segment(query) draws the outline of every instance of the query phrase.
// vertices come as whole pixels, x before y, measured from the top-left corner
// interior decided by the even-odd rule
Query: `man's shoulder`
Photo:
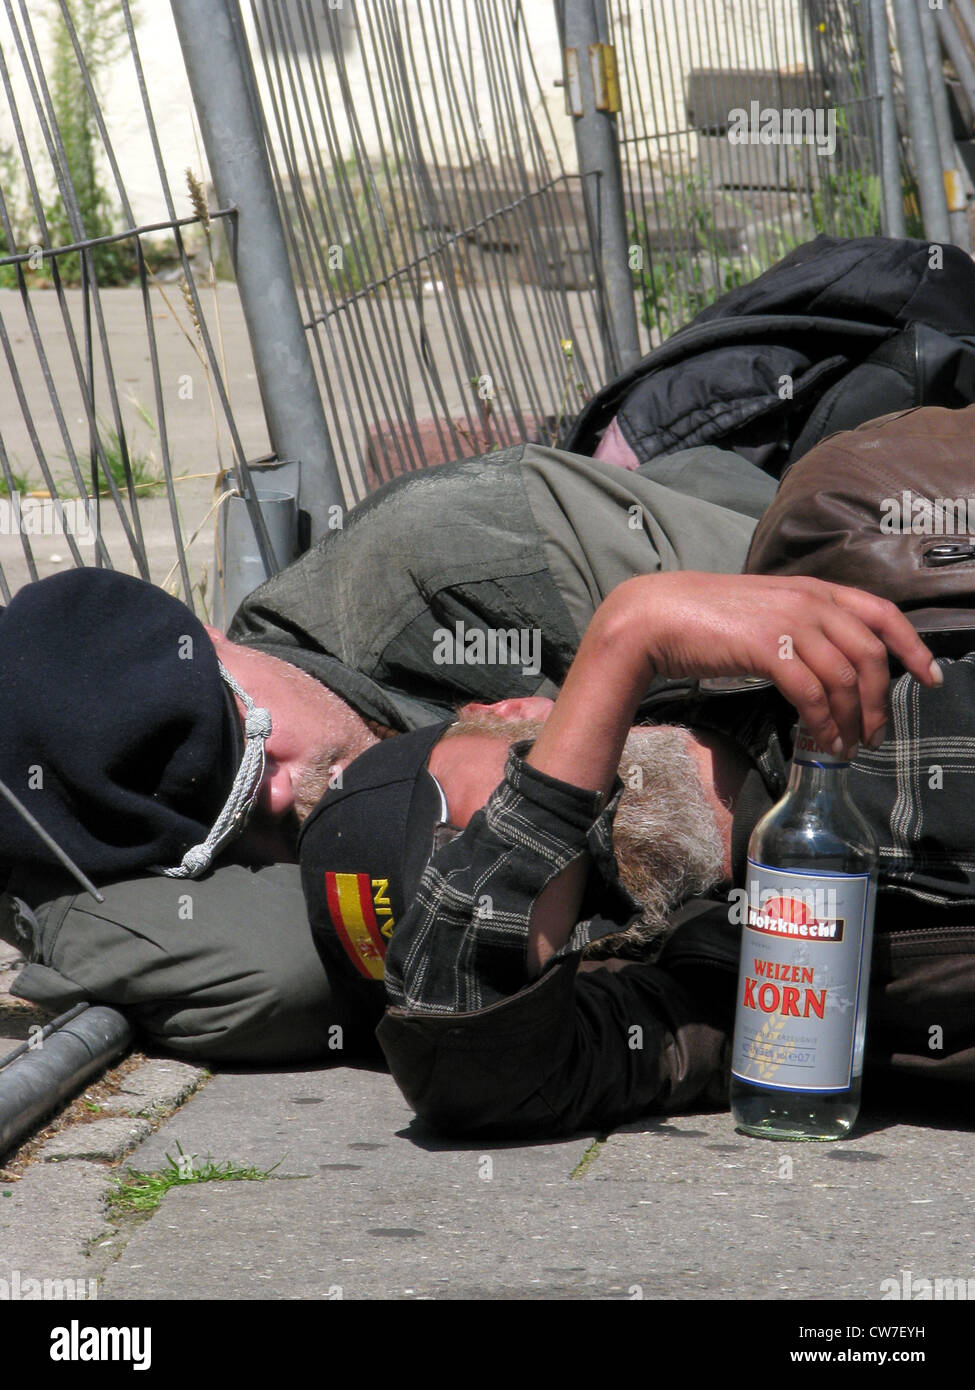
[[[532,446],[523,443],[470,458],[461,458],[431,467],[406,472],[382,485],[353,507],[348,515],[352,523],[360,523],[375,512],[386,512],[416,505],[428,505],[432,494],[456,494],[463,499],[472,489],[491,491],[502,488],[511,480],[503,476],[519,470]]]

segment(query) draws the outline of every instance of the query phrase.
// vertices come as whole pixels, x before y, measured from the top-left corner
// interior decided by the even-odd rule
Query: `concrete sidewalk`
[[[975,1299],[975,1125],[964,1119],[896,1116],[866,1109],[851,1141],[820,1145],[771,1144],[737,1135],[728,1112],[649,1118],[612,1133],[536,1144],[457,1143],[433,1135],[415,1120],[388,1074],[368,1067],[311,1066],[289,1071],[210,1071],[175,1059],[134,1054],[85,1091],[52,1125],[0,1168],[0,1296],[129,1300],[637,1300],[874,1300],[924,1296]],[[17,951],[0,942],[0,1057],[46,1016],[4,992],[18,968]],[[177,1178],[150,1214],[108,1203],[131,1170]]]
[[[210,1074],[177,1061],[126,1063],[114,1096],[88,1104],[92,1113],[47,1140],[14,1182],[0,1181],[0,1279],[68,1281],[97,1300],[656,1299],[874,1300],[902,1296],[916,1279],[954,1281],[952,1297],[975,1296],[975,1199],[971,1186],[975,1130],[866,1113],[853,1140],[833,1145],[776,1145],[737,1136],[727,1112],[647,1119],[600,1140],[593,1135],[534,1145],[448,1142],[418,1125],[387,1074],[349,1067]],[[108,1209],[105,1198],[128,1170],[174,1172],[183,1173],[149,1216]],[[189,1181],[210,1163],[271,1173],[262,1180]]]

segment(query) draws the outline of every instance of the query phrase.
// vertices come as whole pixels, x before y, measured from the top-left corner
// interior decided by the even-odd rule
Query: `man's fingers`
[[[873,639],[883,654],[883,680],[878,683],[877,672],[865,669],[870,663],[860,664],[847,653],[854,640],[848,631],[840,632],[840,641],[833,640],[817,626],[798,637],[796,651],[811,674],[822,688],[836,733],[826,748],[830,751],[843,751],[851,755],[861,740],[866,740],[885,719],[886,697],[886,654],[882,644]],[[870,701],[870,708],[865,710],[861,702],[865,691]],[[837,738],[842,741],[842,750],[833,747]],[[818,709],[818,699],[813,699],[814,706]],[[878,690],[880,703],[877,707]]]
[[[875,747],[886,725],[890,682],[889,659],[892,654],[922,685],[939,685],[940,673],[927,646],[895,604],[860,590],[809,577],[720,576],[681,572],[650,576],[615,591],[634,603],[640,616],[647,612],[648,590],[654,595],[647,648],[649,667],[659,674],[713,676],[743,673],[770,676],[801,713],[817,740],[832,750],[839,740],[841,749],[848,752],[861,742]]]
[[[841,752],[849,746],[849,740],[841,731],[836,721],[826,689],[814,670],[810,668],[794,647],[791,659],[778,661],[769,673],[781,692],[796,709],[800,719],[806,726],[818,745],[828,751]]]
[[[831,584],[835,604],[852,612],[873,631],[910,674],[927,686],[942,684],[942,676],[932,653],[903,613],[893,603],[861,590]]]
[[[826,632],[832,642],[845,656],[856,673],[859,704],[860,722],[856,739],[872,747],[885,728],[888,717],[890,678],[887,649],[882,638],[851,613],[838,607],[834,607],[825,624]]]

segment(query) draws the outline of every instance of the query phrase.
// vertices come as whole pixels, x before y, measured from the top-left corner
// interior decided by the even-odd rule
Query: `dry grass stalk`
[[[180,280],[181,291],[190,317],[198,334],[200,334],[200,325],[193,297],[187,281],[185,277]]]
[[[204,189],[200,181],[191,169],[187,168],[185,172],[187,186],[190,199],[194,212],[201,222],[209,240],[210,214]]]

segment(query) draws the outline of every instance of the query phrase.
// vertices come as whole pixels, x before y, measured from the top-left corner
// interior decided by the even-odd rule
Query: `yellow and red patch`
[[[388,939],[393,929],[392,909],[388,899],[388,879],[371,879],[368,874],[325,872],[326,895],[331,918],[338,937],[357,970],[367,978],[381,980],[384,975],[384,961]]]

